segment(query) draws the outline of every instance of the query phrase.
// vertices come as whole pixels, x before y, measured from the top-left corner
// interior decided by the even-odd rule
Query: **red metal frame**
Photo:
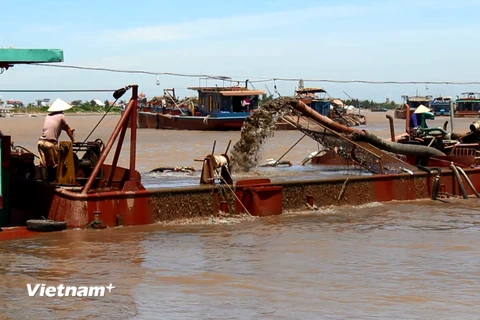
[[[129,180],[124,185],[123,191],[132,191],[139,190],[137,185],[136,164],[136,142],[137,120],[138,85],[127,86],[132,89],[132,95],[126,108],[115,128],[100,156],[100,158],[96,164],[87,182],[83,188],[81,194],[86,195],[91,189],[96,177],[97,177],[116,139],[120,135],[112,164],[112,169],[108,177],[107,186],[111,185],[120,154],[122,145],[124,140],[127,128],[130,127],[131,131],[130,148]]]
[[[127,129],[127,126],[124,126],[121,131],[119,139],[112,163],[112,167],[116,168],[118,163],[118,161],[121,151],[122,143],[124,140]],[[111,187],[115,171],[116,170],[112,170],[109,175],[106,186],[107,188]]]

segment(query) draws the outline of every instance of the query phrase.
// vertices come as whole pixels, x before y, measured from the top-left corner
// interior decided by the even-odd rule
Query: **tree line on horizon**
[[[75,100],[70,103],[73,107],[70,109],[65,111],[65,113],[100,112],[105,112],[109,108],[110,104],[108,100],[105,99],[104,106],[99,106],[94,100],[86,101],[79,100]],[[37,106],[29,102],[25,107],[18,107],[14,108],[14,112],[25,112],[25,111],[37,113],[46,113],[49,107],[50,106]],[[120,112],[121,108],[119,106],[115,106],[110,109],[110,112]]]

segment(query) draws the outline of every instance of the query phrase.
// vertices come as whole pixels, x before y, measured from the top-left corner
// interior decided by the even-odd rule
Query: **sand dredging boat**
[[[115,91],[114,98],[131,91],[131,98],[107,142],[95,140],[74,144],[62,140],[59,145],[59,162],[54,183],[44,181],[39,169],[34,163],[34,155],[21,148],[11,148],[9,136],[2,136],[2,193],[3,197],[0,238],[11,238],[31,234],[36,231],[50,231],[68,228],[107,227],[147,224],[186,218],[214,216],[222,212],[232,215],[245,214],[255,216],[278,215],[285,211],[306,210],[331,205],[355,205],[373,202],[448,197],[467,197],[478,194],[477,190],[480,186],[480,168],[476,166],[478,123],[472,124],[469,134],[458,135],[428,130],[422,138],[405,136],[397,141],[387,141],[365,131],[341,125],[318,113],[297,99],[284,97],[273,100],[247,118],[242,129],[241,138],[229,151],[229,147],[221,154],[212,153],[203,159],[200,179],[194,184],[181,186],[169,185],[147,188],[143,185],[141,176],[136,169],[136,146],[138,86],[132,85]],[[281,176],[237,179],[237,172],[248,172],[257,166],[261,147],[275,132],[275,124],[281,119],[288,122],[309,137],[315,140],[327,150],[370,173],[366,175],[348,175],[324,176],[318,173],[304,176],[301,172],[286,179]],[[122,168],[117,165],[127,129],[131,130],[130,141],[129,168]],[[104,161],[117,143],[111,165]],[[5,228],[5,226],[24,226],[19,228]]]

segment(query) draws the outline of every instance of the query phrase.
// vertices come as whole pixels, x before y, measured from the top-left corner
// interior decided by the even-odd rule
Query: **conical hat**
[[[331,102],[339,106],[343,106],[343,102],[342,101],[338,99],[335,99]]]
[[[73,107],[69,104],[62,100],[58,98],[57,98],[53,104],[51,105],[47,111],[50,112],[58,112],[67,110]]]
[[[415,109],[414,113],[417,114],[421,114],[425,112],[430,112],[430,109],[425,106],[421,104],[422,105],[420,105]]]

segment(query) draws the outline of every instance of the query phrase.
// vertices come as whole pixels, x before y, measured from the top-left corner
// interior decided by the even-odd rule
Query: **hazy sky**
[[[480,7],[480,0],[439,0],[357,1],[337,0],[219,1],[215,0],[199,1],[65,1],[51,0],[39,1],[25,0],[16,2],[6,1],[2,6],[0,45],[6,48],[56,48],[64,50],[64,62],[59,64],[122,69],[229,76],[239,80],[262,78],[289,78],[355,80],[430,81],[478,81],[480,73],[479,55],[480,39],[478,14]],[[176,88],[181,96],[197,94],[185,88],[200,85],[197,78],[162,76],[158,87],[154,75],[139,75],[31,66],[18,66],[0,75],[0,89],[112,89],[136,82],[148,97],[161,94],[163,88]],[[419,85],[390,85],[340,84],[307,82],[306,86],[322,86],[334,97],[347,98],[343,91],[354,97],[381,101],[388,97],[396,101],[404,94],[409,94],[456,95],[464,91],[480,91],[478,86],[456,85]],[[111,98],[106,94],[93,94],[37,93],[21,94],[0,92],[4,100],[21,99],[27,102],[43,97],[71,99]],[[277,87],[282,96],[292,94],[297,82],[278,82]],[[256,83],[256,88],[265,90],[265,83]],[[273,93],[273,82],[267,82],[269,88]]]

